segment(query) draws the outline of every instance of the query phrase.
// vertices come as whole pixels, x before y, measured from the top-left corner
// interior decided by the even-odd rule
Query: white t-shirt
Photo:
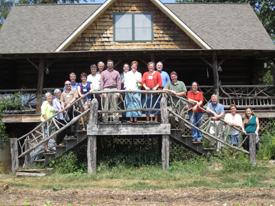
[[[87,82],[92,82],[93,87],[94,91],[98,91],[100,90],[100,86],[101,76],[100,74],[96,73],[96,75],[91,75],[93,74],[88,75],[87,80]]]
[[[240,127],[244,126],[242,124],[242,119],[241,115],[237,114],[235,114],[234,118],[233,115],[231,113],[227,113],[225,116],[224,121],[228,123],[232,123],[240,126]],[[229,131],[228,135],[238,135],[239,133],[239,131],[235,129],[234,129],[231,127]],[[240,130],[242,129],[240,128],[239,128]]]

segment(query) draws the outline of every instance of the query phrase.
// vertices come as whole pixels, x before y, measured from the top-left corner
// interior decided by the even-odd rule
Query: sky
[[[175,0],[160,0],[164,3],[175,3]],[[104,0],[94,0],[96,1],[90,3],[101,3],[105,2],[105,0]],[[87,0],[87,3],[89,3],[91,2],[89,0]]]

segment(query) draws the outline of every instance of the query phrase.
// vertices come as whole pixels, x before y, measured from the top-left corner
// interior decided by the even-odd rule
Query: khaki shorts
[[[82,99],[78,102],[78,106],[84,108],[84,110],[87,110],[89,108],[91,101],[91,100],[86,99]]]

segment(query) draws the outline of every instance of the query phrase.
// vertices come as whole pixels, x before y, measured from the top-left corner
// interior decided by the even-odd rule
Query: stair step
[[[67,144],[66,145],[66,150],[70,150],[71,149],[76,145],[77,145],[78,141],[77,142],[77,138],[70,138],[72,137],[66,139]]]
[[[46,175],[46,173],[42,173],[30,172],[16,172],[16,176],[19,177],[41,177]]]
[[[45,165],[46,165],[50,162],[55,159],[55,157],[56,153],[54,152],[50,153],[43,153],[43,154],[45,158]]]
[[[183,139],[184,138],[192,138],[192,135],[181,135]]]
[[[203,148],[203,150],[208,151],[215,151],[215,148]]]
[[[35,173],[46,172],[51,172],[55,169],[54,168],[50,168],[40,169],[32,168],[34,169],[27,169],[21,168],[16,171],[18,172],[30,172],[34,173],[37,172]]]
[[[202,144],[204,142],[194,142],[192,141],[193,144]]]
[[[56,157],[60,156],[64,153],[66,152],[66,146],[64,145],[57,145],[56,148]]]
[[[33,162],[37,165],[43,166],[45,163],[45,159],[40,159],[38,160],[34,160]]]

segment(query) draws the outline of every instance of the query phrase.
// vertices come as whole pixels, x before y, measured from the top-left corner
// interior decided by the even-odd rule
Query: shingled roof
[[[59,45],[61,44],[99,8],[102,4],[75,4],[71,5],[65,4],[60,5],[26,5],[14,6],[0,31],[0,53],[43,53],[54,52]],[[275,50],[275,47],[273,42],[249,4],[163,4],[170,10],[197,35],[213,49],[227,49],[250,50]]]
[[[219,4],[215,3],[199,4],[164,4],[186,24],[213,49],[243,49],[262,50],[275,49],[275,46],[273,42],[255,13],[249,4]]]
[[[61,5],[14,5],[0,31],[0,53],[41,53],[54,52],[57,47],[72,33],[94,12],[102,5],[100,4],[89,4],[85,5],[75,4],[65,4]]]

